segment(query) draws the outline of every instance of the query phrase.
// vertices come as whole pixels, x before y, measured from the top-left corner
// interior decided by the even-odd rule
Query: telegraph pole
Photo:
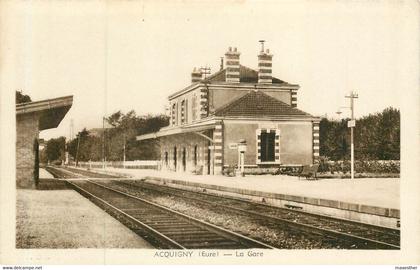
[[[348,127],[350,127],[351,131],[351,180],[354,180],[354,128],[356,124],[355,125],[354,110],[354,99],[357,98],[358,98],[358,94],[353,91],[347,96],[345,96],[345,98],[349,98],[350,100],[351,120],[348,123]]]
[[[123,167],[125,170],[126,165],[125,167],[126,159],[126,138],[125,133],[124,133],[123,152]]]
[[[102,139],[102,166],[104,170],[105,168],[105,125],[104,120],[105,122],[105,117],[102,117],[103,119]]]

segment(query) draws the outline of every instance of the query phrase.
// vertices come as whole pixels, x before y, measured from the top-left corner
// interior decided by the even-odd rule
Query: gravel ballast
[[[100,181],[105,184],[111,184],[114,188],[145,199],[193,217],[210,223],[264,242],[277,248],[288,249],[306,249],[339,248],[341,247],[332,244],[309,238],[301,234],[283,230],[277,226],[268,223],[264,224],[260,221],[255,220],[245,215],[231,212],[221,208],[210,208],[206,205],[186,199],[175,196],[171,196],[150,190],[141,190],[132,186],[122,186],[118,184],[123,181]],[[132,183],[134,181],[127,181]]]

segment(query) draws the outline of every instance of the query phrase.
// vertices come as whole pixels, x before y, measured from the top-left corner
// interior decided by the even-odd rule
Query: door
[[[177,168],[177,147],[174,147],[173,159],[174,161],[174,169],[176,172]]]
[[[182,153],[182,164],[183,170],[185,173],[186,169],[186,149],[184,146]]]

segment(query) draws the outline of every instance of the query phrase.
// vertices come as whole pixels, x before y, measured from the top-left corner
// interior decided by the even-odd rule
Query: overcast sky
[[[74,94],[73,106],[57,129],[41,132],[40,137],[47,138],[63,135],[69,136],[70,119],[74,119],[75,129],[101,127],[101,116],[120,110],[126,112],[133,109],[139,114],[163,113],[168,95],[187,86],[190,82],[190,74],[193,68],[207,65],[211,67],[213,72],[219,69],[220,58],[229,46],[237,47],[241,54],[240,63],[251,68],[257,68],[257,55],[260,47],[258,40],[265,39],[267,48],[273,53],[273,75],[288,82],[301,85],[298,95],[298,108],[318,116],[334,116],[339,106],[349,105],[344,96],[353,89],[360,95],[356,103],[356,117],[380,111],[389,106],[400,108],[400,95],[395,93],[404,90],[403,63],[406,19],[402,2],[394,1],[265,1],[181,2],[134,1],[126,2],[113,1],[107,2],[46,1],[42,2],[22,2],[14,27],[19,53],[16,57],[17,65],[16,72],[21,79],[16,82],[15,89],[21,89],[35,100],[39,100]]]

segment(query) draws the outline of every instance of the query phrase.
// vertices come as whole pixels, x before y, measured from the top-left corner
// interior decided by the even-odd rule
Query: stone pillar
[[[35,164],[36,160],[35,156],[37,152],[34,148],[38,139],[39,133],[39,127],[38,129],[39,121],[38,116],[34,114],[26,114],[28,115],[17,116],[16,123],[16,184],[17,188],[25,188],[36,189],[36,177]]]

